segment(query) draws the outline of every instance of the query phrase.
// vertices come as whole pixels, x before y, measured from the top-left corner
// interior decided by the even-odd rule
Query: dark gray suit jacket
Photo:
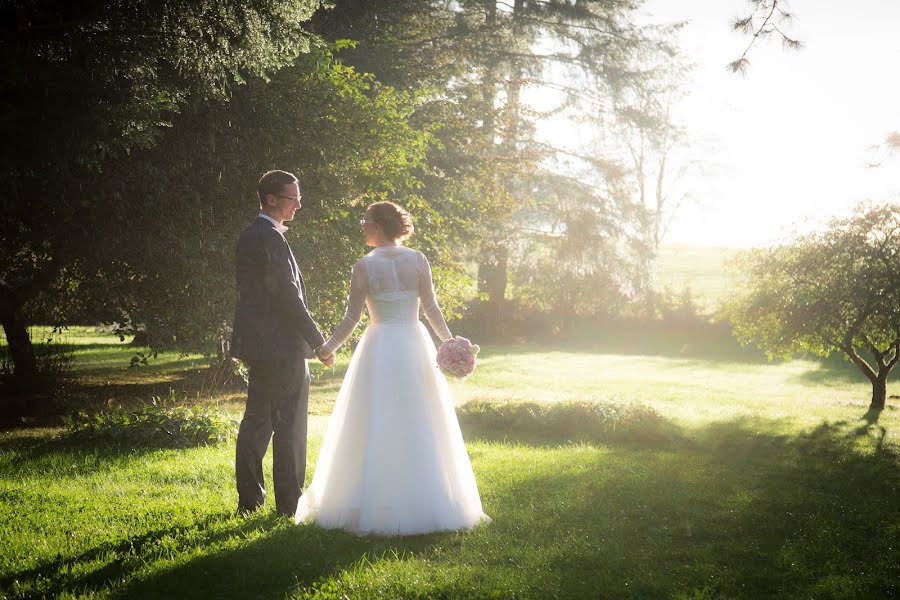
[[[249,362],[296,356],[313,357],[313,350],[325,342],[308,310],[306,292],[303,280],[291,250],[283,235],[276,230],[274,224],[266,219],[259,217],[241,233],[236,250],[236,274],[237,298],[231,345],[231,355]]]

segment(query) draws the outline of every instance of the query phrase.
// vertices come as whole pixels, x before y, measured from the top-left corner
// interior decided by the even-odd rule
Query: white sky
[[[648,0],[642,12],[647,23],[689,22],[680,35],[682,51],[695,66],[688,85],[689,96],[676,108],[678,117],[692,138],[689,157],[700,162],[703,170],[682,182],[695,201],[680,211],[665,241],[739,247],[766,244],[796,227],[804,228],[845,212],[859,199],[890,200],[900,192],[900,156],[877,169],[866,166],[874,158],[870,147],[881,143],[889,131],[900,130],[900,0],[793,0],[790,7],[796,18],[791,32],[806,45],[800,52],[782,50],[780,42],[756,42],[749,56],[751,66],[747,76],[733,75],[725,66],[741,55],[750,38],[731,31],[730,21],[748,6],[743,0]]]

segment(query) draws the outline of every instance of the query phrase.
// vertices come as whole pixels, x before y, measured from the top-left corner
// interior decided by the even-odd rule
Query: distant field
[[[657,284],[660,289],[669,287],[676,295],[688,287],[697,303],[709,312],[717,308],[728,295],[731,281],[726,265],[728,260],[736,256],[739,250],[725,247],[700,246],[681,244],[670,244],[662,246],[657,264]]]

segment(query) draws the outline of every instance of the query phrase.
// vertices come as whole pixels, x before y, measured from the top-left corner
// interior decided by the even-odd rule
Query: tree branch
[[[749,66],[749,62],[746,58],[750,50],[759,38],[763,37],[774,31],[780,34],[785,45],[795,49],[801,46],[800,41],[789,37],[771,20],[776,10],[789,19],[791,15],[779,7],[780,0],[771,0],[772,3],[767,15],[762,19],[762,24],[753,31],[752,23],[755,19],[754,16],[759,9],[766,6],[766,0],[755,0],[756,6],[750,16],[744,19],[739,19],[734,22],[733,29],[742,30],[748,33],[753,32],[751,41],[745,49],[740,58],[728,64],[728,68],[734,73],[744,73]]]
[[[867,335],[863,334],[862,333],[861,337],[863,341],[875,357],[878,364],[881,369],[885,366],[884,362],[884,358],[886,354],[890,351],[890,348],[884,352],[880,351],[876,345],[871,341]]]
[[[893,347],[893,355],[891,359],[886,363],[885,368],[889,371],[895,366],[900,358],[900,340],[897,340]]]
[[[868,362],[859,356],[851,344],[842,345],[841,349],[848,355],[853,363],[857,365],[867,378],[874,382],[877,378],[877,374],[868,363]]]
[[[553,27],[560,27],[570,29],[578,29],[600,33],[626,41],[629,39],[620,33],[587,25],[582,25],[571,23],[549,21],[525,15],[519,15],[517,17],[530,22]],[[497,4],[510,8],[515,8],[511,4],[500,1]]]

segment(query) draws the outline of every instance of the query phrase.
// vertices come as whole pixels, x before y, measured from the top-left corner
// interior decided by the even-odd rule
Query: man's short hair
[[[257,186],[257,191],[260,207],[264,207],[267,195],[271,194],[277,196],[282,190],[285,185],[297,183],[299,187],[299,181],[297,177],[291,173],[280,170],[271,170],[262,175]]]

